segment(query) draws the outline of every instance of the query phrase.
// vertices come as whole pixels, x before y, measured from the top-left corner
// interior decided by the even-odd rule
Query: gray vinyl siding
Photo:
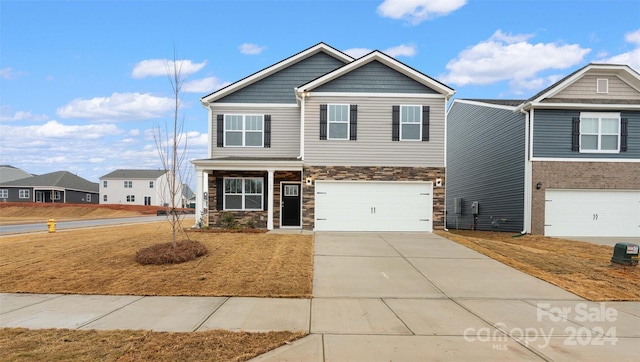
[[[34,192],[32,187],[12,187],[0,186],[0,189],[4,189],[8,190],[8,198],[0,199],[1,202],[33,202],[34,198]],[[29,198],[19,198],[19,190],[25,190],[25,189],[29,190]]]
[[[355,92],[378,93],[409,93],[438,94],[434,90],[387,66],[377,61],[372,61],[332,81],[312,90],[314,92]]]
[[[476,225],[478,230],[492,230],[491,217],[507,220],[494,230],[517,232],[524,230],[525,126],[524,115],[505,109],[454,102],[447,118],[446,221],[447,229],[470,229],[473,223],[473,216],[471,212],[471,203],[477,201],[479,205],[479,212]],[[462,214],[457,216],[454,209],[454,198],[462,198]]]
[[[606,153],[581,153],[578,151],[572,151],[572,117],[579,117],[581,110],[534,110],[533,119],[533,156],[541,158],[583,158],[596,159],[600,158],[607,159],[640,159],[640,112],[628,112],[624,111],[620,112],[622,118],[628,118],[628,151],[616,154]],[[607,112],[609,111],[590,110],[586,109],[582,112]]]
[[[640,93],[618,77],[613,75],[585,75],[567,88],[559,92],[550,99],[560,98],[579,99],[598,99],[609,100],[613,99],[622,100],[640,100]],[[596,85],[598,79],[608,79],[608,93],[597,93],[597,89]]]
[[[243,108],[239,107],[219,106],[214,105],[212,113],[212,131],[210,136],[212,137],[212,155],[214,158],[235,156],[236,157],[297,157],[300,153],[300,108],[296,107],[257,107]],[[259,147],[216,147],[217,143],[217,128],[216,114],[244,114],[271,115],[271,148]]]
[[[409,167],[444,167],[444,137],[445,103],[444,98],[428,98],[344,97],[312,96],[306,100],[305,111],[305,164],[316,166],[386,166]],[[358,107],[357,141],[344,140],[319,140],[319,113],[320,104],[354,104]],[[430,141],[426,142],[418,141],[392,141],[392,105],[430,105]]]
[[[254,83],[218,100],[219,103],[271,103],[284,104],[288,103],[292,104],[296,103],[294,88],[302,85],[342,66],[346,64],[341,61],[326,54],[321,52],[288,67],[276,73]]]

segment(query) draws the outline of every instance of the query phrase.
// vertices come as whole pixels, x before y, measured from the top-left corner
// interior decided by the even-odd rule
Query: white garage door
[[[433,186],[431,182],[390,182],[356,181],[352,182],[344,181],[316,181],[315,186],[315,229],[321,231],[432,231],[433,200],[432,196]]]
[[[571,236],[640,237],[640,191],[592,190],[547,190],[545,196],[545,236]]]

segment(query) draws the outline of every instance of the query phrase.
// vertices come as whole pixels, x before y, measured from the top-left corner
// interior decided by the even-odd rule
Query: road
[[[166,220],[167,216],[149,216],[145,217],[136,217],[122,218],[104,219],[86,220],[66,221],[56,222],[56,230],[65,230],[72,229],[96,227],[123,224],[149,223],[162,221]],[[47,232],[47,222],[42,223],[26,224],[4,225],[0,226],[0,235],[4,235],[24,233],[35,232]],[[191,226],[193,223],[193,215],[186,215],[186,221],[185,226]]]

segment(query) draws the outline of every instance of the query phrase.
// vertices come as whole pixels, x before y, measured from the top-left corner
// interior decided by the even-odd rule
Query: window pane
[[[612,136],[602,135],[601,138],[602,145],[601,146],[601,150],[618,150],[618,136]]]
[[[328,121],[331,122],[348,122],[348,106],[346,105],[329,105],[328,108],[329,108]]]
[[[245,179],[245,193],[254,194],[261,194],[262,192],[262,180],[260,179],[255,178],[253,179]]]
[[[402,106],[401,109],[401,122],[404,123],[420,123],[420,106]]]
[[[329,126],[329,138],[332,139],[347,139],[347,137],[348,125],[344,123],[330,123]]]
[[[242,146],[242,132],[226,132],[226,145],[229,146]]]
[[[598,133],[598,119],[596,118],[582,118],[580,124],[580,129],[581,133],[585,133],[596,134]]]
[[[233,209],[237,210],[242,209],[242,196],[240,195],[225,195],[225,209]]]
[[[582,135],[581,137],[581,141],[580,148],[584,150],[597,150],[598,146],[597,147],[597,142],[598,136],[594,135]]]
[[[262,116],[246,116],[245,123],[245,130],[252,130],[261,131],[262,129]]]
[[[262,144],[263,136],[261,132],[247,132],[245,136],[245,146],[262,146]]]
[[[225,130],[242,130],[242,116],[240,115],[226,115],[225,118]]]
[[[262,208],[262,196],[260,195],[249,195],[245,196],[245,209],[256,209],[261,210]]]
[[[601,121],[601,132],[604,134],[616,134],[618,133],[619,121],[618,119],[604,118]]]
[[[420,125],[418,124],[403,124],[402,127],[402,137],[400,137],[404,140],[419,140],[420,138]]]
[[[233,194],[238,193],[242,193],[242,179],[225,179],[225,193],[229,193]]]

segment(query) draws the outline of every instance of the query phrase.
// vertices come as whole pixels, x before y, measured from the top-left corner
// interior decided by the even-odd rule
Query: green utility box
[[[616,243],[614,247],[614,252],[611,261],[613,263],[625,265],[638,265],[639,248],[640,249],[639,245],[628,243]]]

